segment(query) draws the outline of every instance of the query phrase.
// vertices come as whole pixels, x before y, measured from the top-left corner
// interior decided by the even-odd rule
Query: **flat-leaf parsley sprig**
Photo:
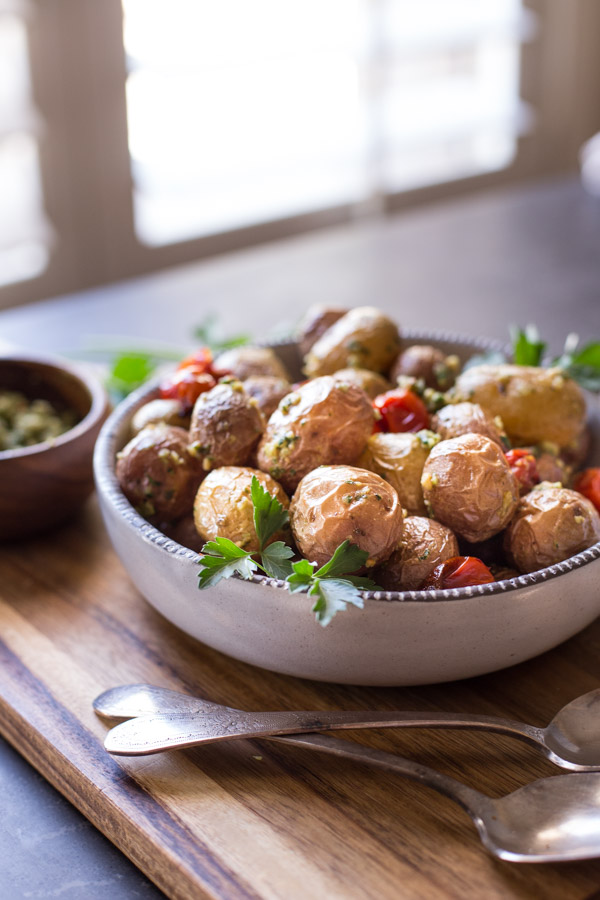
[[[289,524],[289,516],[281,503],[266,490],[254,475],[251,484],[251,494],[254,510],[253,514],[255,531],[258,539],[260,562],[253,557],[258,554],[243,550],[227,538],[218,537],[202,546],[203,556],[200,560],[199,588],[204,589],[218,584],[222,579],[237,575],[249,581],[259,569],[268,575],[286,581],[291,592],[305,592],[315,599],[313,609],[320,624],[327,625],[338,611],[345,609],[349,603],[362,609],[363,601],[360,591],[376,589],[377,585],[370,579],[345,573],[357,571],[366,561],[369,554],[347,540],[340,544],[329,561],[315,571],[317,565],[304,559],[294,563],[290,561],[294,555],[292,549],[282,541],[267,543],[271,537]]]

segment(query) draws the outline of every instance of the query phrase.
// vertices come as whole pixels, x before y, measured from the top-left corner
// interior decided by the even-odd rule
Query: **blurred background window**
[[[0,286],[32,278],[45,270],[49,258],[51,233],[44,211],[38,147],[41,130],[41,121],[32,97],[26,21],[29,11],[28,5],[17,0],[0,0]]]
[[[518,136],[531,119],[520,97],[520,43],[532,33],[533,20],[516,0],[353,0],[220,0],[124,0],[124,46],[127,54],[127,115],[134,194],[136,232],[145,243],[162,244],[426,185],[507,167],[515,156]]]
[[[0,307],[104,283],[329,224],[348,222],[472,190],[575,170],[581,143],[600,128],[600,2],[591,0],[266,0],[0,0]]]

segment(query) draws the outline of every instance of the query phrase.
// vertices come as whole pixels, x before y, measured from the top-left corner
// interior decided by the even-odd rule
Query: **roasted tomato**
[[[483,584],[495,582],[495,578],[488,567],[479,558],[468,556],[458,556],[449,559],[437,566],[421,585],[421,589],[450,589]]]
[[[182,360],[175,372],[167,376],[162,382],[159,389],[161,398],[178,400],[182,404],[185,413],[189,413],[199,395],[213,388],[217,382],[217,377],[225,373],[221,372],[217,375],[212,366],[212,354],[209,348],[200,348],[191,355]]]
[[[507,451],[505,455],[511,471],[519,484],[521,494],[529,492],[535,484],[539,483],[541,479],[538,471],[536,459],[528,449],[524,448],[516,448]]]
[[[405,389],[397,389],[378,395],[373,402],[374,408],[380,417],[375,424],[374,430],[382,432],[411,432],[415,433],[429,427],[429,414],[422,400],[412,391]]]
[[[600,468],[596,467],[594,468],[589,468],[581,472],[576,478],[573,486],[575,490],[584,495],[587,499],[589,499],[600,513]]]

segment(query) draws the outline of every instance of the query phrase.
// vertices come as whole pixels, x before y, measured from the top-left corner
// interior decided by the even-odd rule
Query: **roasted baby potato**
[[[247,462],[265,427],[265,421],[258,407],[257,401],[246,393],[241,382],[234,380],[221,382],[209,391],[201,394],[194,405],[189,432],[190,452],[200,459],[205,471],[228,465],[242,465]]]
[[[189,428],[190,416],[186,414],[182,404],[176,399],[163,399],[159,398],[148,402],[137,409],[132,418],[131,425],[132,434],[136,434],[147,426],[161,423],[178,426],[185,429]]]
[[[400,376],[407,376],[423,380],[426,386],[442,392],[453,386],[460,364],[458,356],[446,356],[438,349],[430,345],[420,345],[416,344],[408,347],[398,356],[389,373],[390,380],[395,383]]]
[[[432,516],[453,530],[457,536],[474,543],[485,540],[505,528],[517,508],[519,497],[518,485],[499,446],[487,437],[477,434],[468,434],[442,441],[433,447],[425,464],[421,481],[425,501]]]
[[[397,547],[386,561],[379,566],[373,576],[377,583],[387,590],[397,591],[410,590],[418,590],[423,582],[438,565],[446,560],[459,555],[459,547],[457,539],[451,530],[437,521],[419,516],[409,516],[405,519],[402,537]]]
[[[584,427],[585,417],[585,402],[583,393],[577,384],[560,369],[524,366],[508,364],[494,365],[485,364],[466,369],[457,379],[453,392],[456,399],[478,403],[491,418],[499,416],[510,439],[516,445],[526,445],[552,441],[560,447],[572,445],[577,441]]]
[[[186,430],[178,427],[157,424],[147,427],[134,436],[117,456],[116,474],[124,494],[141,515],[153,522],[171,522],[191,512],[193,498],[204,474],[200,461],[189,452],[189,436]]]
[[[264,472],[246,467],[225,466],[214,470],[207,475],[197,492],[194,502],[194,523],[199,536],[205,541],[214,540],[217,536],[229,539],[247,552],[256,552],[260,549],[254,526],[253,514],[254,510],[251,495],[251,484],[253,476],[257,477],[263,487],[286,508],[289,506],[289,499],[279,484]],[[283,534],[274,534],[268,542],[283,539]]]
[[[346,309],[338,308],[334,308],[316,304],[310,307],[301,321],[298,327],[297,334],[297,340],[302,357],[306,356],[316,341],[320,338],[323,333],[349,311]]]
[[[257,457],[258,467],[280,482],[285,490],[291,494],[304,476],[310,471],[323,464],[354,464],[365,446],[373,426],[374,414],[370,400],[362,390],[354,385],[337,382],[329,375],[307,382],[285,397],[270,418],[258,448]]]
[[[425,516],[427,511],[425,505],[421,483],[423,468],[433,446],[439,442],[439,437],[432,432],[425,430],[415,434],[406,432],[392,433],[376,433],[369,437],[366,448],[358,459],[357,465],[374,472],[388,481],[398,494],[402,506],[410,516]]]
[[[291,381],[290,377],[283,364],[274,351],[269,348],[249,346],[243,346],[224,351],[218,355],[213,364],[214,371],[233,375],[241,381],[251,376],[269,376]]]
[[[261,412],[264,417],[266,422],[277,407],[280,401],[291,391],[292,387],[290,383],[284,379],[272,376],[250,376],[243,381],[244,389],[249,396],[255,399]]]
[[[504,545],[508,560],[522,573],[528,573],[555,564],[588,548],[600,539],[600,516],[591,502],[576,491],[543,483],[521,498],[514,518],[506,531]]]
[[[374,307],[357,307],[348,312],[323,333],[313,346],[305,359],[304,371],[309,378],[331,374],[347,367],[365,368],[382,373],[386,373],[399,352],[400,346],[398,327],[394,322]]]
[[[479,403],[462,402],[442,407],[433,417],[431,423],[431,428],[445,440],[469,433],[479,433],[489,438],[502,447],[506,446],[506,437],[504,433],[501,420],[495,420],[483,410]]]
[[[290,520],[293,534],[298,548],[305,558],[320,565],[328,561],[341,543],[347,539],[369,553],[366,566],[371,567],[387,558],[398,544],[403,531],[403,517],[401,505],[394,489],[376,474],[356,467],[338,465],[317,467],[302,479],[292,499],[290,507]]]
[[[390,384],[384,377],[377,373],[367,369],[349,367],[335,372],[332,377],[337,381],[354,384],[361,388],[373,400],[377,395],[384,393],[390,389]]]

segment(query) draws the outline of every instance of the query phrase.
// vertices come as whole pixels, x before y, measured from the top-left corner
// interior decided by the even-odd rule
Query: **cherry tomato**
[[[200,366],[191,366],[177,370],[165,378],[160,385],[159,392],[162,399],[175,399],[181,402],[185,412],[189,412],[200,394],[209,390],[216,385],[216,378]]]
[[[429,426],[429,414],[422,400],[412,391],[405,389],[395,389],[375,397],[373,404],[375,410],[379,415],[374,427],[374,431],[393,432],[417,432]]]
[[[540,483],[540,478],[535,457],[527,448],[516,448],[507,451],[505,454],[506,459],[513,474],[519,483],[520,489],[522,494],[529,492],[535,484]]]
[[[574,489],[582,494],[593,503],[597,510],[600,512],[600,468],[597,467],[593,468],[589,468],[579,473],[574,482]]]
[[[491,583],[496,581],[489,568],[478,558],[469,556],[458,556],[449,559],[437,566],[423,583],[420,589],[449,589]]]
[[[186,369],[192,367],[198,367],[199,371],[206,371],[214,375],[212,367],[213,358],[211,350],[206,347],[201,347],[185,358],[178,364],[177,369]]]

